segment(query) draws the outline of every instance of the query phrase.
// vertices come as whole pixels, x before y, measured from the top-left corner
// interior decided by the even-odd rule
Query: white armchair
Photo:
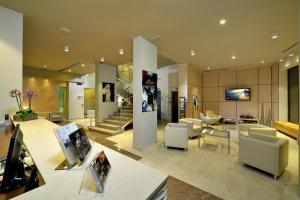
[[[209,110],[206,111],[206,116],[212,119],[218,119],[218,122],[220,120],[222,116],[220,115],[216,115],[213,111]]]
[[[188,126],[187,124],[175,123],[168,123],[166,127],[165,128],[165,146],[168,147],[174,147],[179,148],[188,149]]]
[[[203,123],[207,125],[210,125],[215,124],[219,122],[220,118],[211,118],[207,116],[206,115],[205,117],[203,113],[200,113],[200,119],[202,123],[203,125]]]
[[[247,164],[265,171],[274,175],[274,179],[277,179],[288,165],[288,152],[289,142],[287,139],[275,137],[260,134],[252,133],[247,136],[240,136],[239,149],[239,159],[242,164]]]
[[[276,136],[276,129],[272,128],[259,124],[239,124],[238,129],[239,136],[244,135],[242,136],[246,136],[250,133],[253,133],[262,134],[270,136]]]
[[[186,119],[181,119],[180,118],[179,123],[187,124],[188,126],[188,134],[189,138],[190,138],[200,135],[202,129],[201,120],[197,119],[189,118],[184,118]]]

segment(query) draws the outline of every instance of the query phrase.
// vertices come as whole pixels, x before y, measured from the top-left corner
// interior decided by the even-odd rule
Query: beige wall
[[[276,65],[271,67],[254,68],[243,70],[236,70],[217,72],[207,72],[203,73],[203,111],[212,110],[216,113],[220,114],[224,117],[238,117],[242,114],[249,114],[255,117],[259,118],[261,114],[261,108],[263,104],[265,116],[268,112],[270,108],[273,120],[278,120],[278,66]],[[230,88],[234,88],[237,87],[242,87],[251,88],[251,101],[225,101],[225,89]]]
[[[59,111],[59,88],[60,86],[65,87],[68,85],[64,82],[51,79],[40,78],[34,77],[23,77],[23,95],[24,93],[23,99],[24,107],[28,107],[28,100],[25,95],[26,90],[29,89],[33,91],[37,94],[37,97],[33,98],[32,105],[32,109],[37,112]]]
[[[84,113],[87,114],[87,110],[96,110],[95,88],[85,88],[84,91]]]
[[[180,65],[178,69],[178,84],[179,98],[182,97],[186,97],[186,117],[191,118],[199,118],[199,113],[202,112],[202,105],[201,107],[202,99],[202,73],[200,72],[194,67],[188,64],[183,64],[185,65]],[[193,97],[194,97],[197,96],[198,98],[198,110],[195,109],[193,105]]]
[[[0,6],[0,56],[1,54],[0,63],[0,70],[1,68],[0,79],[1,80],[0,89],[1,100],[0,107],[0,123],[4,118],[4,114],[13,114],[17,109],[17,105],[16,100],[8,95],[10,90],[15,89],[22,90],[22,75],[23,41],[23,18],[22,14],[16,12]]]

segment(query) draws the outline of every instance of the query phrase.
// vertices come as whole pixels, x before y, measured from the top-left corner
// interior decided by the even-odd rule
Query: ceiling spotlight
[[[230,57],[234,60],[235,58],[236,60],[236,56],[235,56]]]
[[[119,54],[122,55],[124,54],[124,49],[120,48],[122,49],[119,49]]]
[[[196,50],[192,49],[190,54],[192,55],[190,56],[195,56],[195,51]]]
[[[66,34],[70,34],[71,32],[71,30],[65,27],[60,28],[61,31]]]
[[[295,62],[298,63],[299,63],[299,58],[296,58]]]
[[[44,63],[43,68],[47,68],[47,64],[46,66]]]
[[[81,63],[81,67],[85,67],[85,66],[84,62],[82,65]]]
[[[279,61],[279,62],[283,62],[285,60],[281,58]]]
[[[64,47],[64,52],[69,52],[70,50],[69,51],[69,47],[70,46],[66,45]]]
[[[86,74],[87,78],[89,75],[90,74]]]
[[[273,32],[271,36],[272,39],[277,39],[279,37],[279,33],[277,32]]]
[[[101,57],[100,59],[100,63],[104,63],[104,57]]]
[[[68,72],[72,72],[70,68],[68,71]]]
[[[266,62],[263,60],[261,60],[260,63],[263,64]]]
[[[289,54],[289,57],[291,57],[295,55],[296,54],[293,53]]]
[[[212,69],[208,66],[207,69],[208,70]]]
[[[285,67],[289,67],[290,65],[291,64],[287,63],[286,62]]]
[[[219,22],[220,25],[225,25],[226,23],[226,19],[221,19]]]

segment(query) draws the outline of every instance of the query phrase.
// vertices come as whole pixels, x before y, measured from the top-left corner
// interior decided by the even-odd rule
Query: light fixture
[[[266,62],[263,60],[261,60],[260,63],[263,64]]]
[[[122,55],[124,54],[124,49],[120,48],[122,49],[119,49],[119,54]]]
[[[291,57],[295,55],[296,54],[293,53],[289,54],[289,57]]]
[[[46,66],[44,63],[43,68],[47,68],[47,64]]]
[[[279,33],[277,32],[273,32],[271,35],[272,40],[273,39],[277,39],[279,37]]]
[[[85,64],[83,63],[82,62],[81,67],[85,67]]]
[[[104,57],[101,57],[100,59],[100,63],[104,63],[104,59],[105,61]]]
[[[291,64],[287,63],[286,62],[285,67],[289,67],[290,65]]]
[[[68,72],[72,72],[70,68],[68,71]]]
[[[225,25],[226,23],[226,19],[221,19],[219,22],[220,25]]]
[[[207,69],[208,70],[212,69],[208,66]]]
[[[279,62],[283,62],[285,60],[281,58],[279,61]]]
[[[193,48],[190,53],[192,55],[190,56],[195,56],[195,50]]]
[[[86,74],[87,78],[89,75],[90,74]]]
[[[299,58],[297,57],[295,61],[297,63],[299,63]]]
[[[64,52],[69,52],[70,50],[68,45],[65,45],[64,48]]]
[[[71,30],[69,28],[63,27],[59,29],[61,30],[61,31],[66,34],[70,34],[71,32]]]
[[[236,56],[235,56],[230,57],[234,60],[235,58],[236,60]]]

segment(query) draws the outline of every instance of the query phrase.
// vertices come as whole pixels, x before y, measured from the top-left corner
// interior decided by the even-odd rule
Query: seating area
[[[65,118],[64,113],[60,112],[38,112],[38,117],[41,118],[46,119],[53,122],[59,122],[64,121]]]

